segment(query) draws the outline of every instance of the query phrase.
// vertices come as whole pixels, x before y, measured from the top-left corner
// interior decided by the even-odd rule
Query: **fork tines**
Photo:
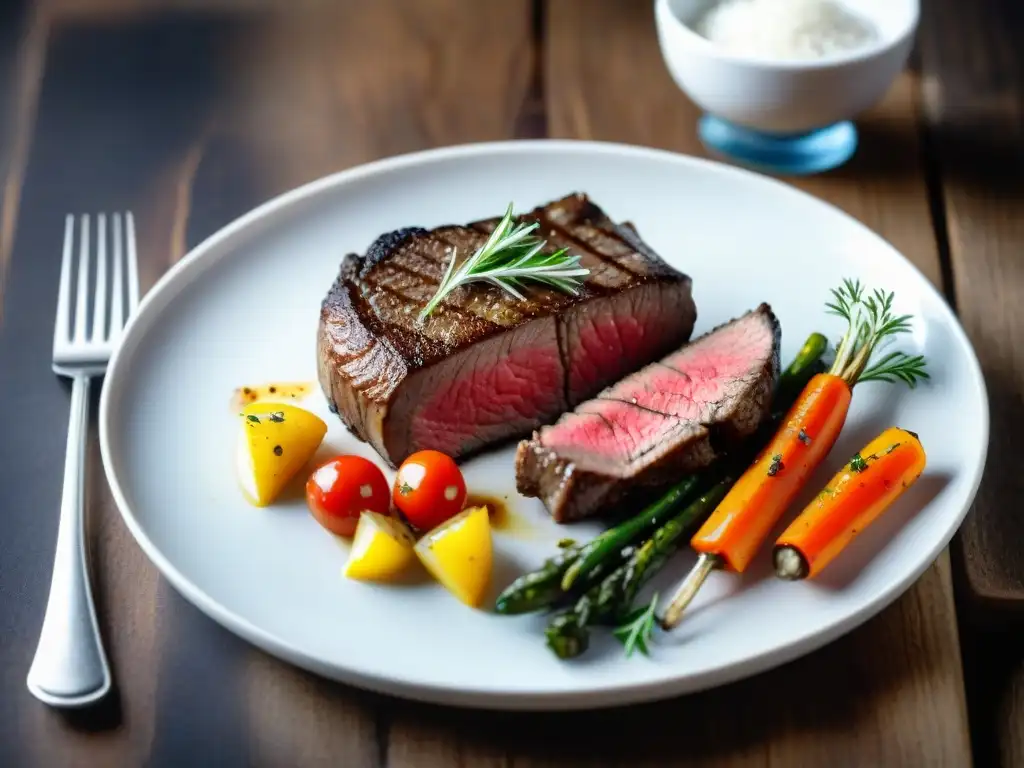
[[[108,215],[102,213],[95,216],[95,222],[87,213],[77,217],[71,214],[67,215],[54,336],[54,358],[66,356],[78,357],[85,352],[102,352],[108,356],[119,337],[127,317],[136,309],[139,300],[138,273],[134,218],[130,212]],[[77,284],[76,297],[72,303],[71,290],[73,279]],[[91,253],[95,253],[95,267],[91,263]],[[78,257],[73,256],[77,247]]]

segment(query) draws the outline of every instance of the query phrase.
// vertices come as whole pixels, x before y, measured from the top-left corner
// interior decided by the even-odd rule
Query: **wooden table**
[[[879,766],[1024,765],[1024,644],[1012,639],[1024,593],[1021,449],[1024,445],[1024,266],[1024,8],[1013,0],[929,0],[912,68],[860,123],[862,144],[853,161],[838,171],[793,183],[849,212],[892,242],[947,294],[975,343],[987,376],[994,416],[989,467],[976,506],[951,549],[894,605],[841,641],[783,668],[710,692],[629,710],[552,716],[477,713],[408,703],[324,682],[276,661],[226,633],[176,595],[129,537],[105,486],[94,436],[90,462],[90,538],[102,624],[119,689],[104,707],[69,716],[46,709],[23,686],[43,612],[54,545],[68,404],[67,389],[50,373],[50,342],[64,212],[132,209],[139,221],[144,289],[197,242],[249,208],[290,187],[364,161],[413,150],[470,141],[549,136],[622,141],[702,155],[695,133],[696,110],[672,84],[659,57],[650,1],[313,0],[42,0],[5,3],[0,11],[0,406],[4,415],[0,454],[0,590],[2,695],[0,699],[0,765],[52,766],[517,766],[570,765]]]

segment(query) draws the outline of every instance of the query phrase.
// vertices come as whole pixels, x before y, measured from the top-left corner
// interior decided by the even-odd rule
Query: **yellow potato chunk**
[[[327,431],[327,424],[312,412],[284,403],[259,402],[248,405],[241,411],[237,461],[239,483],[247,499],[256,506],[265,506],[273,502],[287,484],[315,453]]]
[[[492,565],[492,544],[489,514],[486,506],[469,507],[428,533],[416,544],[415,552],[428,571],[444,586],[461,601],[473,607],[479,607],[485,598],[491,581]]]
[[[415,539],[406,526],[394,518],[367,510],[362,512],[353,538],[352,548],[344,573],[349,578],[368,581],[388,581],[402,574],[416,559],[414,551]]]

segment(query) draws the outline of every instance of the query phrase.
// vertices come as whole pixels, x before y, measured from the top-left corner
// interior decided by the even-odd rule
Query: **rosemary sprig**
[[[612,631],[613,635],[623,643],[627,658],[638,650],[644,655],[650,655],[648,646],[654,629],[657,624],[656,608],[659,595],[655,594],[648,606],[641,608],[627,616],[623,622]]]
[[[836,358],[829,372],[843,378],[851,387],[859,381],[902,381],[913,389],[919,379],[928,379],[929,375],[925,368],[925,359],[922,355],[912,356],[900,351],[892,351],[872,363],[873,354],[882,350],[898,336],[911,330],[911,315],[898,315],[893,312],[894,293],[877,290],[870,292],[857,280],[844,279],[842,286],[832,290],[833,301],[825,303],[829,312],[846,320],[848,325],[847,330],[837,345]]]
[[[589,270],[579,265],[580,257],[568,255],[568,249],[564,248],[548,254],[541,253],[547,242],[531,234],[540,225],[536,223],[513,223],[513,207],[510,203],[505,214],[486,242],[456,269],[457,253],[453,251],[452,256],[438,290],[417,317],[421,323],[448,294],[461,285],[477,281],[489,282],[520,300],[524,299],[522,292],[524,281],[530,280],[576,295],[581,280],[589,274]]]

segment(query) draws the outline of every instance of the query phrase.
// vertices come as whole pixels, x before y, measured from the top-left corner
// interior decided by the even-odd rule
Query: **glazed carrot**
[[[773,553],[776,575],[784,579],[792,580],[815,577],[862,531],[879,517],[922,473],[926,464],[925,452],[916,433],[893,427],[883,432],[847,463],[776,541]]]
[[[807,383],[767,447],[744,472],[690,542],[699,557],[691,571],[678,586],[660,623],[667,630],[677,625],[687,606],[712,570],[723,568],[743,572],[815,469],[830,452],[846,420],[855,384],[862,381],[903,381],[913,388],[918,378],[927,378],[922,357],[890,352],[872,364],[871,357],[882,341],[910,330],[909,315],[897,316],[892,313],[893,294],[875,291],[869,295],[859,282],[846,280],[841,288],[832,291],[834,301],[826,304],[830,312],[845,318],[848,327],[837,349],[836,358],[828,373],[816,375]]]
[[[787,414],[781,427],[767,447],[740,478],[691,540],[691,546],[699,553],[713,554],[721,558],[722,566],[738,572],[744,571],[781,515],[804,485],[808,476],[828,453],[844,424],[852,394],[849,386],[841,377],[826,373],[813,377]]]

